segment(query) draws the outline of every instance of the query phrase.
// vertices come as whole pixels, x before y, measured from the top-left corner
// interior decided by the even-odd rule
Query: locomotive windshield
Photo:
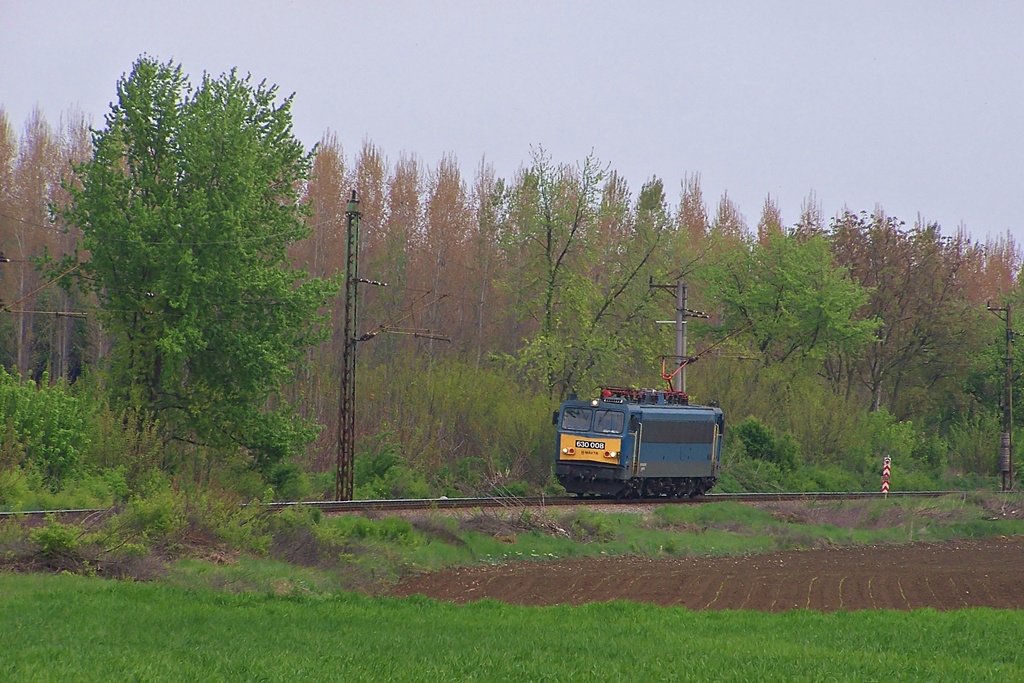
[[[592,408],[574,407],[566,407],[563,412],[561,424],[561,428],[570,431],[589,431],[593,414]]]
[[[597,410],[595,416],[594,431],[609,434],[622,434],[625,422],[625,413],[619,411],[607,410]]]

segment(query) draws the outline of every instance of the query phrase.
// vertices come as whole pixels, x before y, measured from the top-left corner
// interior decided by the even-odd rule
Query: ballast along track
[[[485,508],[528,508],[566,506],[611,506],[622,505],[633,506],[690,505],[729,501],[747,503],[798,501],[812,502],[891,498],[934,498],[946,496],[967,496],[965,491],[909,491],[884,494],[877,492],[850,492],[707,494],[694,498],[670,498],[618,499],[534,496],[528,497],[498,497],[337,501],[289,502],[270,503],[266,506],[269,511],[278,511],[297,506],[315,508],[325,513],[359,513],[389,511],[446,510]],[[6,519],[41,520],[51,516],[62,521],[74,521],[111,513],[109,509],[72,509],[64,510],[13,512],[0,512],[0,521]]]
[[[876,492],[819,492],[815,493],[783,493],[707,494],[694,498],[667,498],[619,499],[533,496],[527,497],[499,497],[351,501],[329,501],[302,503],[285,502],[269,504],[270,509],[279,510],[300,505],[317,508],[326,513],[426,510],[444,510],[486,508],[524,508],[566,506],[614,506],[618,505],[631,506],[689,505],[728,501],[748,503],[793,501],[834,501],[885,498],[884,494]],[[966,496],[966,491],[913,491],[909,492],[891,492],[887,495],[892,498],[934,498],[946,496]]]

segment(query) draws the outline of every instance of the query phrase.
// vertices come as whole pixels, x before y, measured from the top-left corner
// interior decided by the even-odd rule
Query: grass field
[[[1024,610],[807,612],[697,612],[632,603],[589,604],[579,607],[518,607],[487,601],[461,606],[417,598],[376,598],[346,590],[355,586],[373,590],[411,571],[451,566],[622,554],[655,557],[738,555],[782,549],[899,542],[1024,533],[1021,497],[970,496],[935,500],[862,502],[762,508],[726,503],[697,506],[664,506],[644,515],[554,510],[499,518],[486,512],[457,518],[437,513],[411,521],[394,518],[371,520],[350,516],[312,520],[302,511],[273,518],[271,553],[218,552],[218,562],[186,555],[170,563],[151,583],[116,582],[88,576],[0,573],[0,681],[223,680],[516,681],[696,680],[737,681],[904,680],[947,681],[1024,681]],[[0,529],[0,550],[12,556],[35,537],[9,524]]]
[[[636,680],[795,681],[847,680],[1024,681],[1020,634],[1024,631],[1024,612],[976,609],[942,613],[930,610],[907,612],[871,611],[828,614],[798,611],[774,615],[752,612],[695,612],[624,603],[592,604],[580,607],[522,608],[486,601],[462,607],[423,599],[381,599],[352,594],[308,596],[190,591],[164,585],[121,583],[75,576],[0,575],[0,679],[7,681],[318,680],[410,681],[513,680],[531,681]]]
[[[1024,534],[1024,520],[1012,516],[1024,508],[1024,497],[1015,496],[1005,515],[991,507],[1004,501],[953,496],[941,499],[837,502],[772,509],[727,502],[699,505],[665,505],[641,514],[597,512],[554,508],[542,512],[470,511],[458,517],[442,512],[425,513],[411,520],[394,517],[368,519],[354,514],[314,520],[299,509],[272,516],[270,552],[236,552],[217,546],[218,563],[185,553],[152,575],[138,577],[192,590],[212,589],[232,592],[275,591],[328,594],[343,590],[375,592],[409,574],[455,566],[500,565],[509,562],[626,555],[665,558],[712,555],[741,555],[793,549],[948,540],[952,538]],[[25,532],[12,524],[0,525],[0,568],[5,557],[33,546],[24,540]]]

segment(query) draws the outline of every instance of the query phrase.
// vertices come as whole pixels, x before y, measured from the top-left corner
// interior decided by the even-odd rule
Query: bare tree
[[[710,228],[706,205],[704,201],[700,183],[701,176],[698,172],[691,175],[687,173],[681,182],[681,195],[676,220],[679,230],[687,236],[693,243],[699,243],[704,239]]]
[[[44,246],[52,243],[57,231],[56,226],[51,222],[48,208],[49,202],[59,184],[59,145],[52,128],[39,110],[35,109],[30,116],[21,143],[15,173],[15,192],[18,220],[14,223],[12,253],[7,255],[18,265],[11,270],[17,273],[16,323],[17,367],[20,374],[27,377],[32,369],[37,342],[34,327],[36,316],[37,289],[41,283],[39,275],[29,260],[41,256]]]

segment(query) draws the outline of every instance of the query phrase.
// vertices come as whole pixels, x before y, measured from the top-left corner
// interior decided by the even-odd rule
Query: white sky
[[[767,193],[778,200],[787,226],[795,222],[807,193],[815,191],[827,217],[844,207],[871,211],[876,204],[910,224],[919,212],[950,234],[961,221],[976,240],[1010,231],[1024,243],[1024,6],[1022,2],[779,1],[581,2],[499,1],[231,2],[227,0],[0,0],[0,102],[19,131],[36,104],[53,124],[71,107],[78,107],[100,127],[119,78],[141,53],[179,62],[196,83],[204,71],[218,75],[234,66],[296,95],[293,111],[297,135],[310,147],[329,129],[336,132],[350,159],[368,138],[393,161],[403,152],[413,153],[432,168],[446,151],[456,155],[469,181],[483,156],[507,179],[529,159],[531,145],[543,145],[557,162],[576,162],[591,152],[629,180],[635,192],[652,174],[664,179],[670,203],[676,204],[682,175],[699,171],[710,213],[725,190],[753,227]]]

